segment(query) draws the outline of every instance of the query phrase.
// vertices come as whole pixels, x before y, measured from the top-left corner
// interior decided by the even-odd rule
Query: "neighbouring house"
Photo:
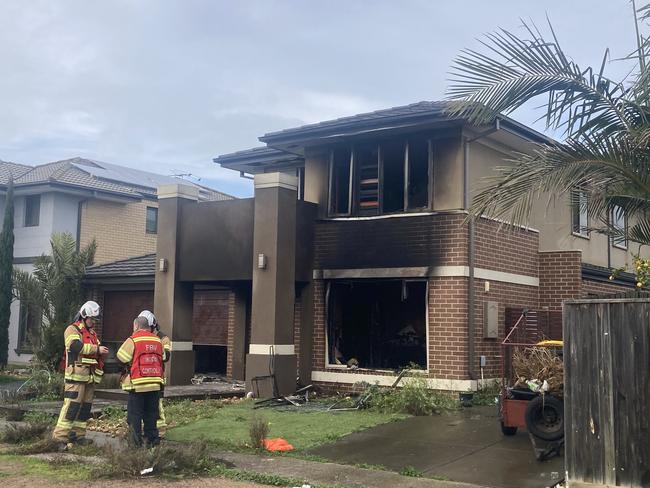
[[[155,252],[158,232],[158,209],[157,188],[161,185],[184,181],[174,177],[165,176],[107,163],[80,158],[75,158],[41,165],[31,166],[0,161],[0,212],[4,211],[4,197],[8,180],[12,175],[15,185],[15,228],[14,265],[31,272],[36,257],[51,252],[50,237],[53,233],[66,232],[75,237],[78,245],[83,246],[95,239],[97,243],[96,263],[102,264]],[[22,363],[31,360],[31,335],[41,322],[40,315],[15,301],[11,307],[9,362]],[[200,201],[232,200],[230,196],[190,182],[183,182],[195,189]],[[118,302],[114,308],[122,307]]]
[[[271,133],[259,138],[266,146],[216,157],[214,162],[254,179],[254,198],[226,201],[200,202],[195,188],[180,184],[159,188],[160,225],[170,230],[158,238],[155,272],[155,313],[172,335],[174,351],[169,370],[171,383],[186,383],[194,371],[194,333],[191,321],[196,294],[205,286],[224,287],[228,299],[226,371],[232,378],[246,379],[248,388],[261,395],[293,392],[297,382],[344,389],[360,381],[391,385],[399,368],[409,365],[422,369],[432,388],[461,391],[476,389],[480,378],[497,378],[501,360],[500,341],[523,309],[529,309],[553,336],[560,332],[562,300],[634,287],[633,276],[625,273],[610,281],[610,270],[631,262],[628,244],[586,231],[588,218],[575,203],[585,196],[562,196],[549,206],[541,202],[528,227],[511,228],[487,216],[476,221],[467,220],[469,206],[482,178],[517,152],[530,151],[532,143],[553,143],[544,135],[504,116],[492,127],[474,127],[463,120],[446,115],[444,102],[422,102]]]

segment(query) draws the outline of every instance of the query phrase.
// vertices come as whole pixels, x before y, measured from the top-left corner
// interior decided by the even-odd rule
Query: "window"
[[[430,203],[430,179],[432,160],[432,148],[429,139],[421,137],[392,140],[376,143],[359,144],[350,149],[337,148],[332,151],[330,162],[330,215],[372,215],[419,210],[427,208]],[[353,182],[352,189],[349,182]]]
[[[589,223],[587,211],[587,196],[586,192],[580,191],[572,191],[571,194],[572,229],[572,234],[584,237],[589,237],[588,227]]]
[[[305,167],[304,166],[296,168],[296,176],[298,181],[297,194],[297,199],[303,201],[304,201],[305,178]]]
[[[360,280],[331,281],[328,285],[327,297],[328,349],[328,361],[330,365],[345,365],[356,364],[359,368],[396,369],[415,363],[426,369],[427,365],[426,299],[427,282],[422,280]]]
[[[40,214],[40,195],[31,195],[25,197],[25,214],[24,227],[34,227],[39,226]]]
[[[330,203],[329,201],[330,214],[335,215],[348,215],[350,211],[352,168],[353,166],[351,149],[342,148],[338,148],[332,151],[330,161]]]
[[[34,307],[27,306],[24,302],[21,301],[19,315],[19,327],[18,350],[20,352],[30,353],[32,350],[32,345],[37,338],[41,326],[42,318],[42,313]]]
[[[158,209],[155,207],[146,207],[146,233],[152,234],[156,234],[157,232]]]
[[[616,236],[612,237],[612,245],[619,248],[623,249],[627,249],[627,241],[625,235],[627,229],[627,225],[626,218],[624,210],[621,207],[615,206],[612,212],[612,226],[614,230],[619,231],[624,235],[621,236]]]

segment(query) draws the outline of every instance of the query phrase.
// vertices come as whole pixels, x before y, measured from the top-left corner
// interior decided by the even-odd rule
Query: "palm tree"
[[[82,282],[86,267],[92,264],[96,248],[94,241],[77,251],[75,239],[68,233],[52,234],[51,241],[52,255],[42,255],[36,259],[32,273],[13,268],[14,296],[31,309],[41,311],[43,317],[42,326],[35,337],[31,337],[37,360],[45,366],[55,370],[61,359],[64,350],[63,335],[64,328],[71,323],[83,300]]]
[[[452,65],[449,97],[456,102],[451,111],[477,125],[491,123],[500,113],[508,114],[537,97],[545,97],[543,120],[548,128],[562,131],[565,139],[561,142],[537,145],[530,153],[515,155],[508,166],[500,167],[474,199],[471,210],[474,216],[485,214],[506,219],[515,224],[526,224],[533,207],[544,195],[552,197],[578,189],[588,196],[582,203],[598,226],[592,230],[643,244],[650,244],[650,69],[648,65],[649,41],[640,37],[638,49],[624,61],[634,64],[625,80],[613,81],[604,74],[610,57],[607,50],[598,69],[582,68],[565,53],[550,25],[550,36],[545,37],[534,25],[524,23],[525,33],[522,37],[503,29],[488,35],[482,42],[485,52],[468,49],[461,52]],[[631,224],[626,230],[614,226],[609,217],[614,212],[623,213]],[[640,9],[642,21],[650,11],[650,6]]]

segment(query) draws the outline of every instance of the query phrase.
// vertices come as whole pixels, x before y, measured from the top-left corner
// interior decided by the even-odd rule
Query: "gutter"
[[[470,216],[468,223],[468,266],[469,270],[468,283],[468,307],[467,311],[468,321],[468,373],[471,380],[476,380],[478,376],[475,369],[475,219]],[[464,174],[463,187],[463,204],[464,210],[469,212],[470,203],[469,188],[469,166],[470,144],[501,129],[501,121],[497,117],[494,127],[486,130],[471,138],[463,136],[463,170]]]

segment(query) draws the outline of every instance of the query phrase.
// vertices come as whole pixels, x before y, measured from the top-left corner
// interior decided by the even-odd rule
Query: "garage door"
[[[154,294],[151,290],[149,291],[106,291],[104,294],[104,303],[102,329],[102,340],[105,342],[122,342],[133,333],[133,319],[143,310],[153,310]]]
[[[221,289],[217,290],[200,290],[194,289],[193,317],[193,341],[195,345],[214,345],[227,346],[228,330],[228,301],[229,291]]]

